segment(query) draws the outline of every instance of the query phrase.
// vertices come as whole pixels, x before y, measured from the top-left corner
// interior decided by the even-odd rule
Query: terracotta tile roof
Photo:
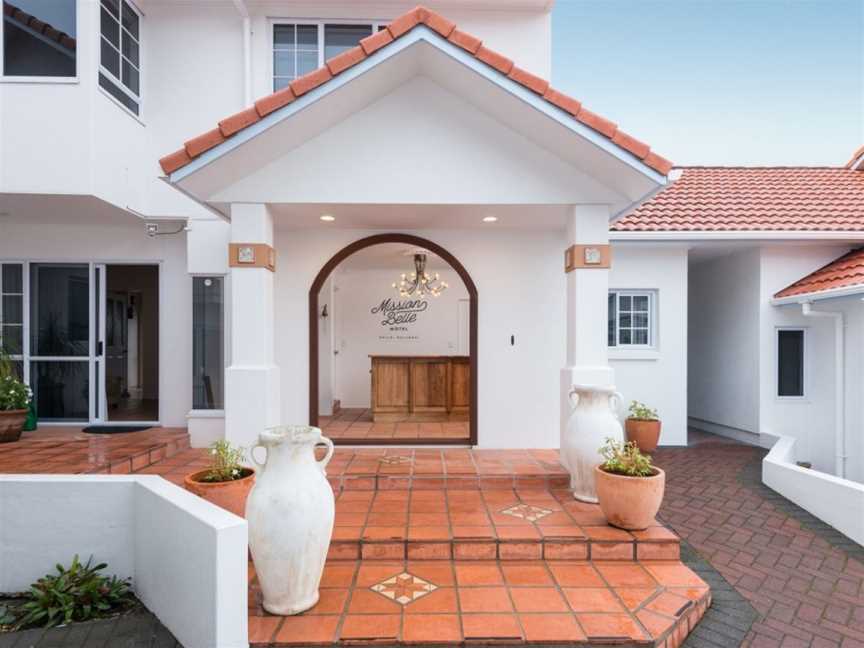
[[[842,168],[821,168],[689,167],[683,169],[680,177],[640,206],[616,221],[612,227],[613,231],[846,231],[864,232],[864,172]]]
[[[3,15],[9,17],[14,21],[28,28],[57,43],[68,50],[75,51],[77,46],[76,39],[31,15],[25,12],[16,6],[8,2],[3,2]]]
[[[775,298],[817,293],[856,286],[864,286],[864,248],[859,248],[846,254],[799,280],[775,294]]]
[[[167,174],[173,173],[203,153],[236,133],[333,78],[410,31],[419,25],[424,25],[502,74],[524,86],[567,113],[577,121],[597,131],[659,173],[665,175],[672,169],[672,163],[651,151],[648,145],[619,130],[616,124],[582,107],[581,103],[550,87],[549,82],[518,67],[508,58],[484,46],[481,40],[456,28],[455,23],[424,7],[420,6],[395,19],[384,29],[360,41],[359,45],[328,60],[324,66],[293,81],[285,88],[256,101],[253,107],[248,108],[219,122],[218,127],[186,142],[182,148],[160,159],[162,170]]]

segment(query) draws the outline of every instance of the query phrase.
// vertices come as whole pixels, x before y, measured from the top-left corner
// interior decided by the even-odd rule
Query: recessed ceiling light
[[[483,217],[483,222],[490,223],[497,222],[498,218],[495,216],[490,215],[488,216]]]
[[[329,214],[324,214],[319,217],[321,221],[327,222],[331,222],[335,221],[335,217]]]

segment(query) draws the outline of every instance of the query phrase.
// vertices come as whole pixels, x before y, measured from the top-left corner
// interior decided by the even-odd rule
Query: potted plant
[[[184,486],[191,492],[241,517],[245,516],[246,500],[255,480],[255,470],[242,465],[245,454],[244,448],[236,447],[226,440],[220,440],[213,443],[210,448],[212,463],[209,468],[184,476]]]
[[[654,520],[662,501],[665,488],[665,472],[654,466],[650,456],[641,452],[636,444],[632,442],[622,443],[610,438],[599,451],[605,461],[595,468],[596,486],[600,507],[609,524],[628,530],[641,530],[655,524]]]
[[[656,410],[634,400],[630,403],[628,417],[625,422],[625,430],[627,441],[634,442],[643,453],[653,453],[657,447],[661,431],[661,423]]]
[[[15,376],[7,356],[0,351],[0,443],[19,441],[20,437],[29,412],[29,406],[32,395],[29,387]]]

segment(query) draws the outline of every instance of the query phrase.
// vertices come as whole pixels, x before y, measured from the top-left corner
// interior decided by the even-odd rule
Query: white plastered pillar
[[[569,392],[573,385],[614,386],[614,373],[608,362],[608,338],[607,325],[609,278],[609,207],[605,205],[577,205],[572,207],[567,220],[566,248],[572,250],[571,269],[567,272],[566,285],[567,331],[566,364],[561,373],[561,425],[562,439],[570,416]]]
[[[254,445],[263,429],[281,424],[280,389],[280,372],[274,361],[274,270],[267,257],[272,255],[273,237],[273,218],[265,204],[232,204],[229,260],[231,281],[231,364],[226,370],[225,419],[225,437],[232,443],[246,447]]]

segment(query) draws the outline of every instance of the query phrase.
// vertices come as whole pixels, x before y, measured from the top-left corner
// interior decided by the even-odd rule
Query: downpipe
[[[807,317],[831,319],[834,323],[835,363],[835,475],[842,478],[846,479],[846,464],[847,458],[845,412],[845,358],[844,351],[845,329],[845,320],[844,313],[837,311],[830,311],[812,310],[812,302],[802,302],[802,315]]]

